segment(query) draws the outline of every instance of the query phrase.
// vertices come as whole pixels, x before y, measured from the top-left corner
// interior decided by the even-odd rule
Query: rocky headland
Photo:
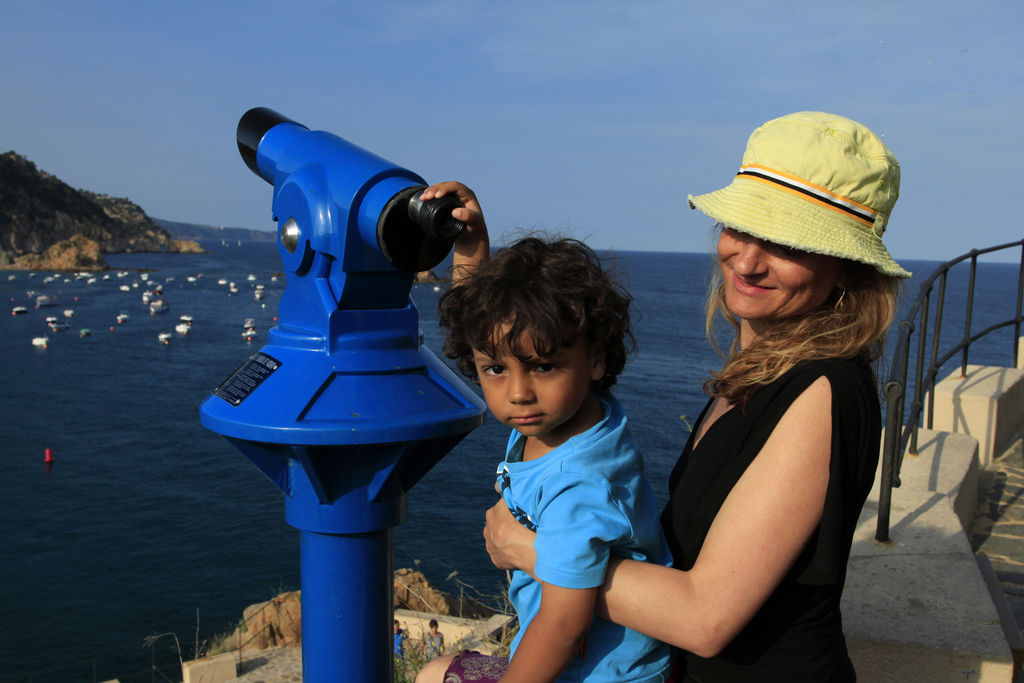
[[[13,151],[0,155],[0,269],[23,269],[65,271],[98,271],[108,269],[103,254],[144,252],[203,253],[197,241],[174,239],[168,231],[158,225],[137,205],[126,199],[75,189],[54,176],[36,168],[34,163]]]

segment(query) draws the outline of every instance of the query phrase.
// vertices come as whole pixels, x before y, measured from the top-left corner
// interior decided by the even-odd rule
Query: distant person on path
[[[594,251],[572,238],[550,241],[528,236],[499,251],[492,259],[459,271],[456,283],[441,297],[439,323],[448,333],[445,351],[465,374],[479,383],[492,415],[512,428],[504,459],[496,470],[496,486],[508,511],[535,541],[536,558],[530,572],[514,571],[509,592],[521,626],[511,645],[511,660],[465,651],[433,660],[423,668],[416,680],[453,683],[491,681],[535,683],[543,681],[663,682],[670,671],[670,649],[663,643],[594,615],[595,597],[612,556],[663,564],[671,562],[658,519],[658,509],[622,407],[610,392],[625,364],[632,339],[629,314],[632,298],[605,270]]]
[[[716,348],[715,321],[724,317],[734,333],[722,366],[703,386],[710,397],[668,481],[670,496],[661,518],[674,558],[673,568],[613,557],[598,597],[597,614],[679,647],[675,673],[677,681],[854,681],[855,673],[845,646],[839,605],[856,521],[873,482],[880,444],[880,410],[873,366],[895,311],[899,280],[910,275],[893,260],[881,241],[899,193],[900,167],[892,153],[875,133],[849,118],[818,112],[798,112],[769,121],[752,132],[738,174],[725,189],[689,198],[690,205],[714,219],[718,233],[717,266],[706,306],[708,338]],[[533,539],[500,502],[488,511],[484,535],[495,566],[533,572],[539,565]],[[445,183],[426,189],[426,198],[455,191],[469,208],[473,193],[462,185]],[[471,239],[487,242],[482,218],[463,239],[461,255],[477,251]],[[456,261],[456,268],[472,269],[472,262]]]
[[[443,654],[444,648],[444,638],[443,634],[439,632],[439,625],[437,619],[430,619],[428,624],[429,628],[429,632],[424,637],[424,642],[423,653],[426,661],[432,660]]]
[[[404,651],[405,643],[408,637],[407,633],[400,626],[399,620],[395,619],[393,624],[394,632],[394,656],[399,659],[404,659]]]

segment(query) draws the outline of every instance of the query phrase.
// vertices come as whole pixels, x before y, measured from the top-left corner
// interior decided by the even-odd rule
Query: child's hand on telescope
[[[453,284],[457,283],[460,278],[479,263],[489,258],[489,238],[485,221],[479,202],[474,192],[464,184],[454,181],[447,181],[431,185],[421,193],[420,197],[423,201],[454,194],[464,206],[453,209],[452,217],[464,223],[466,227],[455,240],[452,272]]]

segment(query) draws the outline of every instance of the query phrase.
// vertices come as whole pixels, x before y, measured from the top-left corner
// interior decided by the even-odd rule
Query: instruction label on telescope
[[[237,406],[243,401],[265,380],[281,366],[281,362],[274,358],[262,352],[256,352],[212,393],[217,396],[227,401],[234,406]]]

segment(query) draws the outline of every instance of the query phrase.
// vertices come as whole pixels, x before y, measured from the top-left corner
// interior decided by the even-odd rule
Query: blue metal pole
[[[388,683],[394,680],[391,619],[393,590],[392,577],[392,529],[362,534],[336,535],[300,531],[303,647],[302,657],[304,680],[319,683],[350,681],[370,681]]]

